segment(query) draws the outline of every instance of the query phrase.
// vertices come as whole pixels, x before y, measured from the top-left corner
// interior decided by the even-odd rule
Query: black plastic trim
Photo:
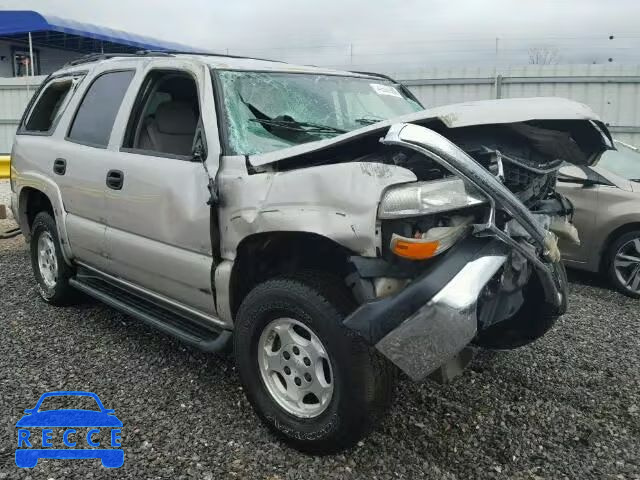
[[[227,350],[232,334],[230,330],[214,329],[210,325],[204,326],[201,321],[173,311],[161,305],[156,301],[148,300],[137,294],[102,280],[93,275],[89,276],[80,275],[68,281],[75,288],[124,313],[144,322],[161,331],[175,337],[184,343],[205,352],[221,352]]]

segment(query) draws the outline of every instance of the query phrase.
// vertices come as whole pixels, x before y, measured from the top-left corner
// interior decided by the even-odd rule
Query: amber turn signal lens
[[[432,258],[436,254],[440,242],[436,241],[431,241],[427,242],[423,241],[418,241],[412,242],[395,238],[392,240],[391,249],[398,256],[409,259],[418,260]]]

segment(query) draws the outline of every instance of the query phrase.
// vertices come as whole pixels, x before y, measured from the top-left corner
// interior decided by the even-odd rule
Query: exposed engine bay
[[[513,193],[532,213],[543,229],[572,242],[579,243],[579,234],[572,224],[573,206],[566,198],[555,192],[555,187],[558,170],[565,161],[578,164],[586,164],[593,153],[590,148],[596,141],[588,138],[581,147],[572,137],[571,126],[557,122],[547,126],[543,121],[534,126],[526,123],[469,127],[453,131],[444,129],[440,132],[490,172]],[[513,348],[529,342],[532,337],[537,337],[547,330],[539,323],[540,331],[528,331],[524,336],[521,326],[509,325],[508,320],[524,307],[531,290],[539,287],[536,281],[531,281],[534,270],[523,254],[513,249],[499,276],[495,276],[483,290],[478,306],[478,323],[479,333],[476,342],[484,347]],[[485,204],[434,215],[381,221],[383,258],[392,263],[405,262],[383,246],[392,244],[397,238],[418,239],[443,238],[443,232],[453,236],[453,241],[472,231],[472,226],[485,223],[489,208]],[[366,162],[376,161],[408,168],[422,181],[434,181],[454,177],[453,173],[434,160],[425,157],[422,153],[400,148],[391,149],[366,156]],[[504,212],[496,210],[495,225],[526,249],[535,250],[528,233]],[[563,128],[567,130],[556,130],[548,127]]]

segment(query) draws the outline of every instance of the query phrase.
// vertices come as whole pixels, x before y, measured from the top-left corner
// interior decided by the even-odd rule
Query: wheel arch
[[[293,273],[303,270],[315,270],[334,275],[339,278],[345,278],[349,271],[348,257],[356,254],[330,238],[315,233],[286,231],[284,232],[270,232],[253,234],[243,239],[237,247],[237,254],[232,269],[229,282],[229,299],[230,313],[234,318],[242,301],[253,287],[262,282],[277,275]]]
[[[31,237],[31,228],[34,220],[37,214],[42,211],[48,212],[54,218],[55,214],[52,202],[46,194],[40,190],[33,187],[25,187],[21,189],[19,196],[19,212],[21,224],[27,227],[28,233],[23,231],[26,238],[27,234]]]
[[[626,223],[617,227],[617,228],[610,232],[606,238],[600,251],[600,257],[599,268],[600,272],[604,272],[609,268],[608,257],[608,253],[615,241],[623,235],[633,231],[640,231],[640,221],[636,221],[634,222]]]
[[[67,235],[65,224],[65,217],[66,213],[63,204],[59,188],[53,181],[48,178],[38,174],[30,175],[23,175],[28,180],[18,187],[17,192],[17,210],[18,218],[16,219],[27,242],[31,241],[31,225],[37,214],[42,211],[48,212],[55,219],[57,231],[61,246],[63,256],[66,263],[70,265],[73,257]]]

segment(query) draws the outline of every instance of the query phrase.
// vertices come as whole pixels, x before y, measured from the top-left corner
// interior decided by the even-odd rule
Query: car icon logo
[[[15,452],[15,464],[21,468],[34,468],[40,459],[84,459],[99,458],[105,468],[118,468],[124,464],[124,452],[121,446],[121,429],[123,424],[115,415],[115,410],[105,408],[97,395],[91,392],[77,391],[56,391],[43,394],[33,408],[25,410],[25,415],[15,424],[18,431],[18,446]],[[44,409],[43,402],[53,397],[82,397],[85,402],[88,400],[93,409],[70,408]],[[73,402],[74,398],[64,400]]]

